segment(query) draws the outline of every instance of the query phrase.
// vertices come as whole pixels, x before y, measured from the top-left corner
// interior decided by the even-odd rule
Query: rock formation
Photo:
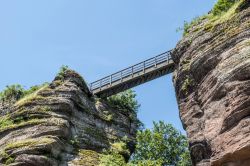
[[[112,143],[120,141],[126,137],[128,147],[133,152],[135,136],[137,127],[137,122],[136,115],[128,111],[121,111],[111,107],[103,101],[92,96],[82,78],[76,73],[68,69],[64,74],[57,77],[53,82],[30,95],[23,98],[15,103],[12,110],[4,113],[1,117],[0,122],[0,165],[8,164],[14,166],[62,166],[67,165],[71,166],[82,165],[90,166],[94,165],[98,165],[100,152],[101,154],[104,149],[108,149]]]
[[[195,26],[190,28],[187,35],[179,42],[173,52],[173,56],[176,66],[176,70],[173,77],[180,111],[180,116],[187,133],[189,140],[192,160],[194,165],[205,166],[211,165],[214,166],[250,166],[250,6],[249,0],[241,0],[234,5],[229,11],[213,20],[206,18],[200,20]]]

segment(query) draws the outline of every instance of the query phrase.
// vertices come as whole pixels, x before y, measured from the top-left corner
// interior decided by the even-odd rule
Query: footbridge
[[[126,90],[142,84],[160,77],[170,73],[173,72],[174,68],[174,63],[171,56],[171,50],[170,50],[154,57],[134,65],[122,70],[96,81],[89,84],[89,87],[93,94],[98,96],[101,97],[108,97],[110,96]]]

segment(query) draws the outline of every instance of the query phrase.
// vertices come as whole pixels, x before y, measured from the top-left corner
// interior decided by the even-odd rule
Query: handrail
[[[105,77],[89,84],[89,87],[91,91],[98,89],[100,89],[105,86],[110,85],[110,86],[114,83],[118,81],[124,82],[123,81],[123,79],[143,71],[144,72],[149,68],[153,67],[157,67],[160,64],[167,62],[169,63],[171,59],[172,61],[171,52],[172,50],[165,52],[156,56],[152,58],[150,58],[142,62],[136,64],[124,69]]]

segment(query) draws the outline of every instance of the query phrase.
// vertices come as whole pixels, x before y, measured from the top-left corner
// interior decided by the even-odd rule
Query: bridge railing
[[[148,69],[153,67],[157,67],[157,65],[167,62],[169,63],[172,58],[171,57],[171,51],[168,51],[161,54],[134,65],[115,73],[101,79],[89,84],[90,90],[93,91],[97,89],[100,89],[108,85],[112,86],[113,83],[118,82],[118,81],[123,82],[123,79],[128,78],[126,77],[132,76],[140,72],[144,72]]]

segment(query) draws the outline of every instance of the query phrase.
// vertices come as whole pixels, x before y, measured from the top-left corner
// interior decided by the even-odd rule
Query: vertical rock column
[[[215,22],[208,19],[203,19],[196,25],[189,29],[189,33],[179,42],[173,52],[173,58],[176,65],[176,69],[173,77],[182,123],[187,132],[190,146],[192,160],[194,165],[207,166],[211,165],[216,166],[224,165],[227,166],[246,166],[250,165],[250,15],[249,0],[240,1],[232,13],[232,10],[224,15]]]

